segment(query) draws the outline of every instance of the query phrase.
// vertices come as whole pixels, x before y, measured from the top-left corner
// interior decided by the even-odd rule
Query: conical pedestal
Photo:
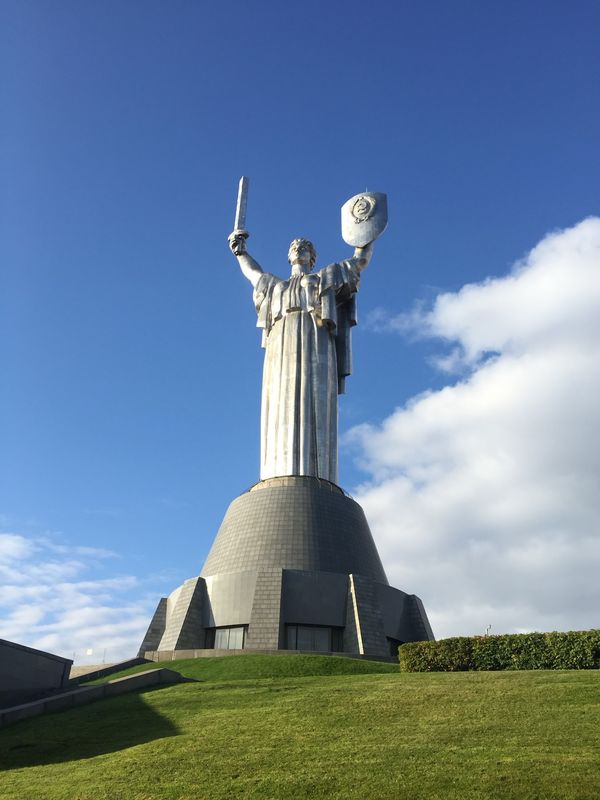
[[[342,653],[382,658],[396,657],[397,646],[402,642],[434,638],[420,599],[389,585],[362,508],[334,484],[311,477],[292,476],[263,480],[231,502],[199,577],[188,580],[167,598],[162,598],[139,652],[153,658],[183,657],[235,650],[266,651],[293,650]]]

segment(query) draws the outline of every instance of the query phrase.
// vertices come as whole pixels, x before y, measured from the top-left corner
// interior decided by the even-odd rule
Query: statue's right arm
[[[263,273],[263,270],[253,257],[248,254],[246,250],[246,242],[247,234],[243,235],[235,231],[228,237],[229,245],[232,252],[237,259],[241,270],[244,276],[249,280],[253,287],[256,287],[258,281]]]
[[[263,272],[262,268],[260,266],[249,254],[245,253],[236,257],[242,272],[252,285],[255,288]]]

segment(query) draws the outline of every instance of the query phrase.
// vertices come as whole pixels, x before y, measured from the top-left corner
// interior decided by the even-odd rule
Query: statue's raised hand
[[[228,237],[229,246],[232,252],[236,256],[238,256],[246,254],[246,241],[249,235],[248,231],[236,229]]]

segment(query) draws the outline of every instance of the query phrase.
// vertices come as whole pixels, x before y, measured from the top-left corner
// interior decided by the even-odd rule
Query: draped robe
[[[261,411],[261,480],[272,477],[290,475],[310,475],[338,483],[337,453],[338,393],[343,393],[345,377],[352,374],[350,328],[357,323],[355,297],[359,283],[359,274],[354,258],[325,267],[316,273],[294,275],[285,281],[269,273],[262,274],[254,290],[254,300],[258,315],[257,326],[263,329],[262,345],[265,349]]]

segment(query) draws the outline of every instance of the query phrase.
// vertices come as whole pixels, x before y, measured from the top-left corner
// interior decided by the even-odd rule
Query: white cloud
[[[9,563],[27,556],[34,550],[34,544],[24,537],[13,533],[0,533],[0,564],[5,563]]]
[[[467,376],[453,385],[415,397],[378,426],[362,425],[347,435],[372,479],[358,490],[357,499],[364,506],[392,583],[423,598],[437,636],[478,633],[490,622],[495,631],[580,628],[600,626],[600,450],[597,445],[600,416],[600,219],[590,218],[568,230],[549,234],[507,276],[465,286],[458,292],[438,295],[430,311],[419,308],[391,319],[386,327],[444,340],[451,354],[438,357],[441,368],[468,370]]]
[[[102,576],[102,562],[117,555],[108,550],[57,543],[49,536],[30,538],[16,533],[0,533],[0,637],[73,658],[80,664],[116,661],[134,656],[146,630],[159,595],[144,590],[144,582],[131,575],[116,575]]]
[[[46,547],[53,552],[64,555],[69,554],[90,557],[97,559],[118,558],[118,554],[113,551],[102,548],[91,547],[87,546],[76,546],[53,543],[50,539],[45,538],[37,540],[43,542]]]

